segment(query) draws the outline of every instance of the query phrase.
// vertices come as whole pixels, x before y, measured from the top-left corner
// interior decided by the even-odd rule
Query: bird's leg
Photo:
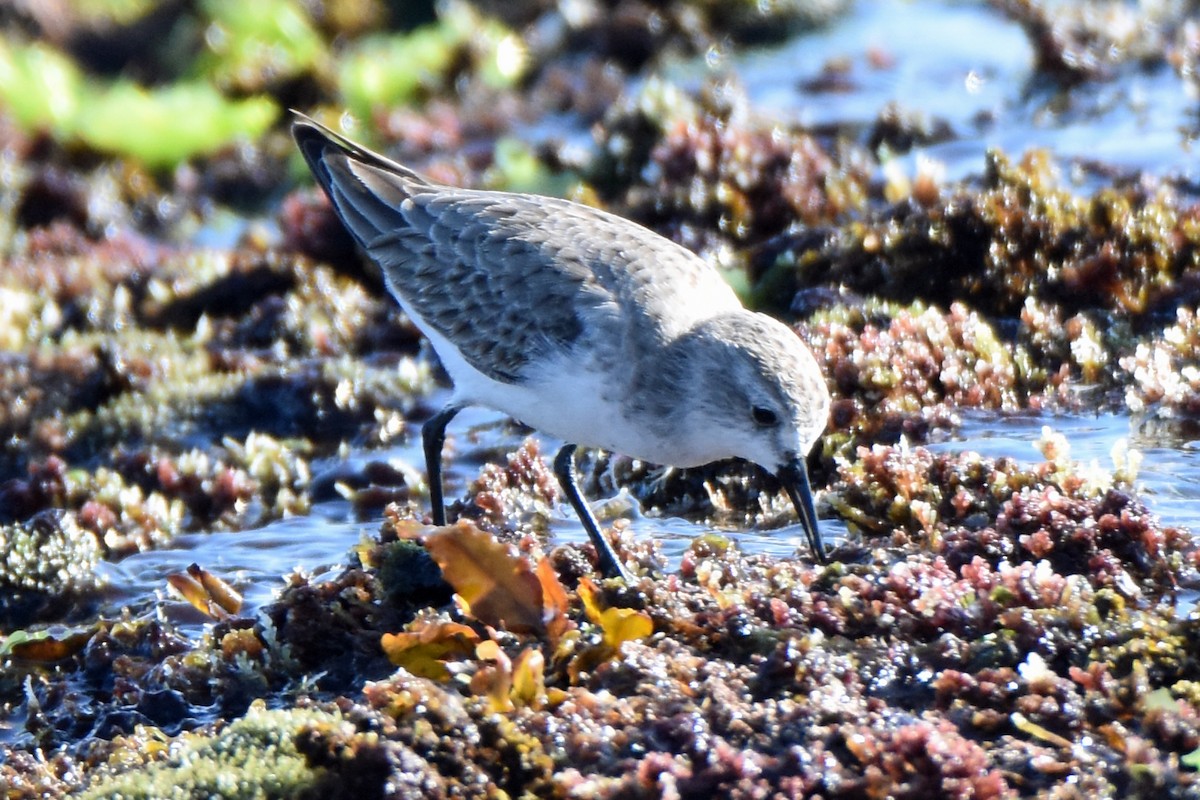
[[[573,457],[576,449],[575,444],[566,444],[559,451],[554,460],[554,471],[563,490],[597,551],[600,571],[607,577],[619,577],[628,584],[631,579],[614,552],[611,545],[601,532],[597,521],[578,489]]]
[[[446,517],[442,479],[442,453],[445,437],[445,430],[450,421],[458,414],[462,407],[451,404],[445,407],[426,422],[422,429],[422,436],[431,504],[432,516],[435,525],[442,526],[446,524]]]

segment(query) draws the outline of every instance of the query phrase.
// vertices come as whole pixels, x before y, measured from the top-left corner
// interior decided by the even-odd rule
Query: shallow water
[[[171,548],[138,553],[117,563],[102,563],[97,571],[107,582],[106,603],[114,608],[127,607],[136,615],[152,608],[193,635],[202,624],[212,621],[183,600],[167,591],[167,577],[195,563],[231,584],[244,598],[243,612],[249,614],[273,601],[284,585],[284,576],[298,570],[317,579],[334,577],[349,561],[351,548],[364,538],[378,533],[379,523],[353,521],[348,502],[330,502],[317,505],[311,515],[280,520],[258,529],[239,532],[185,534],[174,539]]]
[[[1126,415],[1104,414],[1093,416],[1058,415],[1044,416],[1030,414],[999,417],[990,414],[970,413],[963,416],[963,425],[956,440],[929,446],[935,450],[971,449],[989,457],[1008,457],[1032,463],[1042,459],[1034,444],[1041,436],[1043,426],[1048,426],[1069,440],[1072,460],[1087,463],[1095,462],[1103,469],[1112,469],[1112,448],[1123,438],[1130,448],[1142,453],[1143,459],[1135,485],[1149,507],[1167,524],[1200,531],[1200,441],[1185,440],[1166,433],[1157,434]]]
[[[986,150],[995,146],[1016,157],[1034,148],[1045,148],[1064,161],[1101,162],[1110,167],[1183,177],[1198,175],[1190,145],[1197,124],[1196,105],[1170,67],[1117,68],[1111,81],[1092,83],[1068,93],[1038,84],[1033,67],[1033,50],[1020,26],[986,4],[947,2],[914,3],[901,0],[854,3],[850,12],[830,26],[798,36],[778,47],[748,51],[727,59],[716,56],[677,64],[669,77],[693,89],[708,75],[733,74],[746,91],[751,108],[811,127],[869,128],[888,103],[947,124],[951,138],[914,149],[898,159],[912,175],[917,158],[930,158],[944,165],[946,179],[954,180],[982,172]],[[837,89],[819,87],[829,65],[837,65]]]
[[[364,538],[376,536],[382,520],[355,521],[348,502],[319,503],[310,516],[281,520],[259,529],[237,533],[181,535],[172,549],[142,553],[103,568],[110,581],[112,605],[151,604],[152,598],[165,596],[166,576],[195,562],[230,582],[245,595],[247,614],[270,602],[284,584],[281,577],[297,569],[315,577],[331,577],[350,560],[350,549]],[[1151,509],[1169,524],[1200,531],[1200,443],[1139,434],[1129,417],[1120,415],[1006,415],[968,411],[956,438],[928,446],[932,450],[950,452],[972,450],[990,458],[1008,457],[1030,465],[1043,460],[1035,446],[1045,425],[1068,437],[1072,459],[1112,469],[1111,450],[1123,438],[1144,456],[1136,484]],[[506,423],[504,416],[482,409],[465,409],[450,428],[450,445],[455,454],[447,469],[447,497],[460,497],[484,461],[519,447],[525,435]],[[636,536],[656,538],[673,569],[695,536],[714,531],[711,526],[678,518],[642,516],[633,498],[623,496],[616,499],[591,498],[596,504],[615,503],[632,522]],[[720,533],[748,552],[787,558],[808,548],[799,524],[761,531],[720,529]],[[418,435],[390,450],[358,453],[351,458],[391,462],[403,469],[424,469]],[[561,503],[551,525],[556,542],[584,543],[588,537],[566,503]],[[160,605],[160,611],[185,630],[195,634],[206,620],[181,599]],[[831,546],[845,540],[849,531],[839,519],[822,519],[822,534]],[[553,452],[555,442],[544,440],[543,453]]]

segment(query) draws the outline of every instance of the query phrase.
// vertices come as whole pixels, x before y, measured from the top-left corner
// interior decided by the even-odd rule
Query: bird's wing
[[[347,228],[382,270],[390,288],[407,309],[457,346],[468,363],[490,378],[518,383],[530,375],[526,367],[569,352],[580,336],[669,338],[691,325],[690,314],[711,314],[710,305],[741,307],[734,295],[716,272],[696,255],[640,226],[598,210],[554,198],[461,189],[431,184],[409,169],[324,132],[316,123],[304,121],[293,126],[302,151]]]

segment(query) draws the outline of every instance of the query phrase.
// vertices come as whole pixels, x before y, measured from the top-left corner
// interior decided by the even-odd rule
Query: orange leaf
[[[593,624],[600,624],[600,618],[601,611],[597,602],[599,591],[594,582],[589,578],[585,576],[579,582],[577,592],[583,604],[586,615]]]
[[[537,563],[536,574],[542,589],[542,594],[545,607],[543,613],[548,634],[552,643],[556,643],[566,631],[573,626],[567,615],[569,604],[567,593],[547,558],[542,558]]]
[[[187,568],[186,573],[173,573],[167,576],[168,585],[184,599],[207,616],[217,619],[224,619],[240,610],[242,599],[241,595],[223,580],[194,563]]]
[[[404,668],[416,675],[436,680],[446,680],[451,676],[444,662],[444,658],[463,656],[470,653],[480,638],[473,629],[461,624],[448,622],[437,623],[417,622],[409,625],[410,630],[402,633],[382,635],[381,646],[391,663]]]
[[[512,711],[513,705],[510,695],[513,679],[512,663],[509,658],[494,640],[485,640],[476,647],[476,656],[483,662],[471,680],[470,687],[477,694],[487,696],[492,712]]]
[[[536,633],[545,629],[543,614],[543,588],[526,558],[512,556],[506,547],[468,521],[461,521],[453,526],[440,529],[426,538],[426,546],[431,556],[441,568],[445,579],[466,604],[471,615],[486,625],[505,628],[516,633]]]

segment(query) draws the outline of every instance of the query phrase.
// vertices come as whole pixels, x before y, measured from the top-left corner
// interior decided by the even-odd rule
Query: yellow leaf
[[[356,554],[362,567],[366,569],[377,569],[379,565],[376,560],[376,552],[379,546],[378,542],[367,540],[363,540],[350,549]]]
[[[563,634],[572,628],[573,624],[567,615],[569,603],[566,591],[546,557],[537,561],[536,574],[542,589],[544,608],[543,614],[548,635],[552,643],[557,643]]]
[[[1030,720],[1019,712],[1014,712],[1009,715],[1011,721],[1018,730],[1032,737],[1067,750],[1073,749],[1073,743],[1064,737]]]
[[[653,623],[649,615],[633,609],[619,608],[609,608],[602,613],[600,624],[604,632],[604,641],[615,649],[624,642],[637,640],[649,636],[653,633]]]
[[[538,633],[545,629],[542,585],[526,558],[513,556],[506,547],[468,521],[461,521],[455,525],[443,528],[427,536],[425,544],[430,554],[442,570],[445,579],[462,599],[473,617],[486,625],[505,628],[516,633]]]
[[[598,603],[599,591],[595,584],[588,578],[584,577],[580,580],[578,591],[588,618],[602,629],[605,643],[614,649],[624,642],[643,638],[653,633],[653,622],[649,615],[633,609],[611,608],[601,610]]]
[[[391,663],[404,668],[416,675],[436,680],[448,680],[450,674],[444,662],[445,659],[469,655],[479,639],[478,634],[468,626],[449,622],[433,623],[418,622],[410,624],[409,631],[396,634],[384,634],[381,639],[381,646]]]
[[[515,704],[529,707],[535,710],[540,709],[547,701],[544,674],[545,658],[539,649],[527,648],[518,657],[513,667],[512,684],[510,694]]]

